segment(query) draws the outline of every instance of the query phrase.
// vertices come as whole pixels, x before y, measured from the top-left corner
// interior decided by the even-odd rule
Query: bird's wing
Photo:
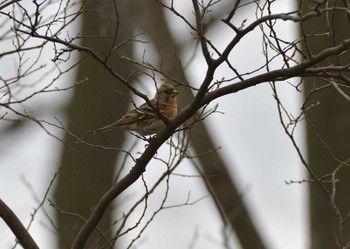
[[[134,109],[122,116],[122,118],[106,126],[100,128],[94,131],[94,135],[95,134],[113,129],[115,127],[127,127],[136,123],[141,122],[147,121],[155,118],[157,119],[159,118],[157,113],[155,113],[153,109],[149,107],[147,103],[144,103],[136,109]]]
[[[153,111],[153,109],[149,107],[147,103],[144,103],[136,109],[132,110],[126,114],[119,120],[114,124],[120,126],[132,124],[137,122],[144,121],[154,118],[157,118],[157,114]]]

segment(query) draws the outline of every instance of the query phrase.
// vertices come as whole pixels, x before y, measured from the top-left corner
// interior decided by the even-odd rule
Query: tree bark
[[[231,161],[229,167],[217,151],[198,158],[201,167],[204,174],[212,177],[206,178],[212,190],[213,198],[217,198],[218,209],[225,211],[223,219],[228,219],[228,222],[235,232],[243,248],[250,248],[261,249],[266,248],[260,235],[256,228],[242,199],[236,187],[235,180],[230,175],[228,168],[235,166]],[[159,59],[163,72],[180,82],[188,84],[182,65],[178,58],[178,54],[181,54],[181,48],[177,47],[175,42],[171,34],[164,15],[164,10],[160,4],[153,2],[141,1],[132,1],[133,20],[144,29],[152,41],[157,50]],[[215,146],[207,129],[204,122],[198,122],[192,130],[190,138],[192,147],[198,155],[213,150]],[[193,93],[186,87],[179,87],[181,92],[178,96],[178,105],[180,110],[193,101]],[[227,220],[224,220],[224,224],[227,224]]]
[[[333,172],[340,163],[334,157],[342,161],[348,160],[350,155],[350,103],[336,91],[334,87],[329,87],[316,93],[308,100],[307,105],[319,103],[317,106],[308,111],[306,116],[309,124],[307,124],[307,146],[309,162],[310,166],[315,174],[320,177]],[[336,244],[336,238],[341,239],[339,236],[339,225],[335,211],[327,198],[327,194],[322,191],[316,184],[310,184],[310,218],[311,240],[311,248],[315,249],[324,248],[339,248]],[[317,18],[313,18],[303,23],[303,27],[306,34],[314,34],[308,38],[307,43],[308,47],[313,54],[317,53],[328,47],[340,44],[342,40],[350,37],[349,21],[343,13],[335,11],[335,15],[323,16]],[[349,199],[350,193],[350,171],[344,166],[338,173],[336,178],[340,180],[336,185],[336,202],[341,211],[344,216],[350,209],[350,203]],[[311,78],[304,78],[306,96],[315,88],[323,86],[327,83],[319,79]],[[346,64],[350,61],[350,56],[344,56],[338,57],[334,57],[324,63],[336,65],[340,62]],[[332,0],[327,3],[331,8],[335,4],[342,7],[342,1]],[[303,1],[303,12],[306,13],[310,7],[309,1]],[[344,232],[347,240],[350,233],[350,226],[345,223]],[[333,191],[330,183],[324,184],[329,191]],[[304,43],[304,52],[307,53],[307,48]],[[322,34],[321,36],[315,36],[315,34]],[[324,34],[330,32],[328,36]],[[327,26],[327,19],[329,22]],[[331,151],[332,155],[328,152]]]
[[[75,88],[73,98],[67,109],[68,121],[69,121],[68,130],[92,143],[118,148],[123,144],[125,132],[117,130],[94,136],[87,132],[118,120],[126,111],[128,104],[115,90],[128,94],[125,87],[104,70],[103,66],[91,58],[87,58],[78,66],[77,81],[88,78],[87,83]],[[63,148],[60,165],[61,169],[55,192],[55,202],[58,208],[66,212],[77,214],[84,218],[88,217],[101,196],[111,187],[118,153],[113,150],[105,150],[81,144]],[[87,38],[81,39],[82,45],[93,49],[101,54],[109,49],[111,42],[110,36],[116,31],[117,18],[112,1],[106,0],[94,0],[87,3],[87,11],[83,16],[82,25],[80,34],[96,38]],[[69,248],[84,221],[70,215],[57,214],[58,223],[60,248]],[[128,10],[126,1],[116,3],[123,11],[118,12],[119,16],[118,39],[124,39],[132,36],[132,31],[128,17]],[[118,72],[125,77],[129,75],[129,68],[120,57],[121,55],[130,57],[131,51],[131,46],[127,45],[118,49],[116,53],[112,55],[108,62],[115,67]],[[106,231],[110,226],[110,216],[108,212],[98,226],[101,231]],[[103,238],[95,232],[89,239],[88,245],[95,245]],[[66,140],[68,144],[76,140],[66,133]]]

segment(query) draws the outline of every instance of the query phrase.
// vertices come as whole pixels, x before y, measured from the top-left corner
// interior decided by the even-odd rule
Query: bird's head
[[[159,87],[157,92],[154,98],[156,100],[160,101],[160,102],[164,100],[165,101],[169,101],[176,100],[176,97],[179,92],[177,91],[173,85],[166,83],[164,84],[163,84]]]

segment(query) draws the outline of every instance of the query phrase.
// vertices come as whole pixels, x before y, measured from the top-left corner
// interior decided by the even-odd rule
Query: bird
[[[138,107],[128,112],[120,119],[108,125],[95,130],[94,134],[111,130],[116,127],[122,128],[122,129],[135,132],[144,137],[147,136],[156,134],[165,127],[165,122],[164,118],[170,120],[176,117],[177,113],[177,104],[176,97],[179,93],[174,86],[168,83],[163,83],[157,90],[154,96],[150,101],[154,107],[149,106],[147,102],[144,103]],[[159,116],[163,114],[163,117]]]

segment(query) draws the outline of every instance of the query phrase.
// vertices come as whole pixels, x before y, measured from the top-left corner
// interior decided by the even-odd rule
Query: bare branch
[[[16,215],[5,203],[1,198],[0,201],[0,216],[5,222],[15,235],[21,245],[26,249],[39,249],[39,248],[31,236],[21,222]]]

